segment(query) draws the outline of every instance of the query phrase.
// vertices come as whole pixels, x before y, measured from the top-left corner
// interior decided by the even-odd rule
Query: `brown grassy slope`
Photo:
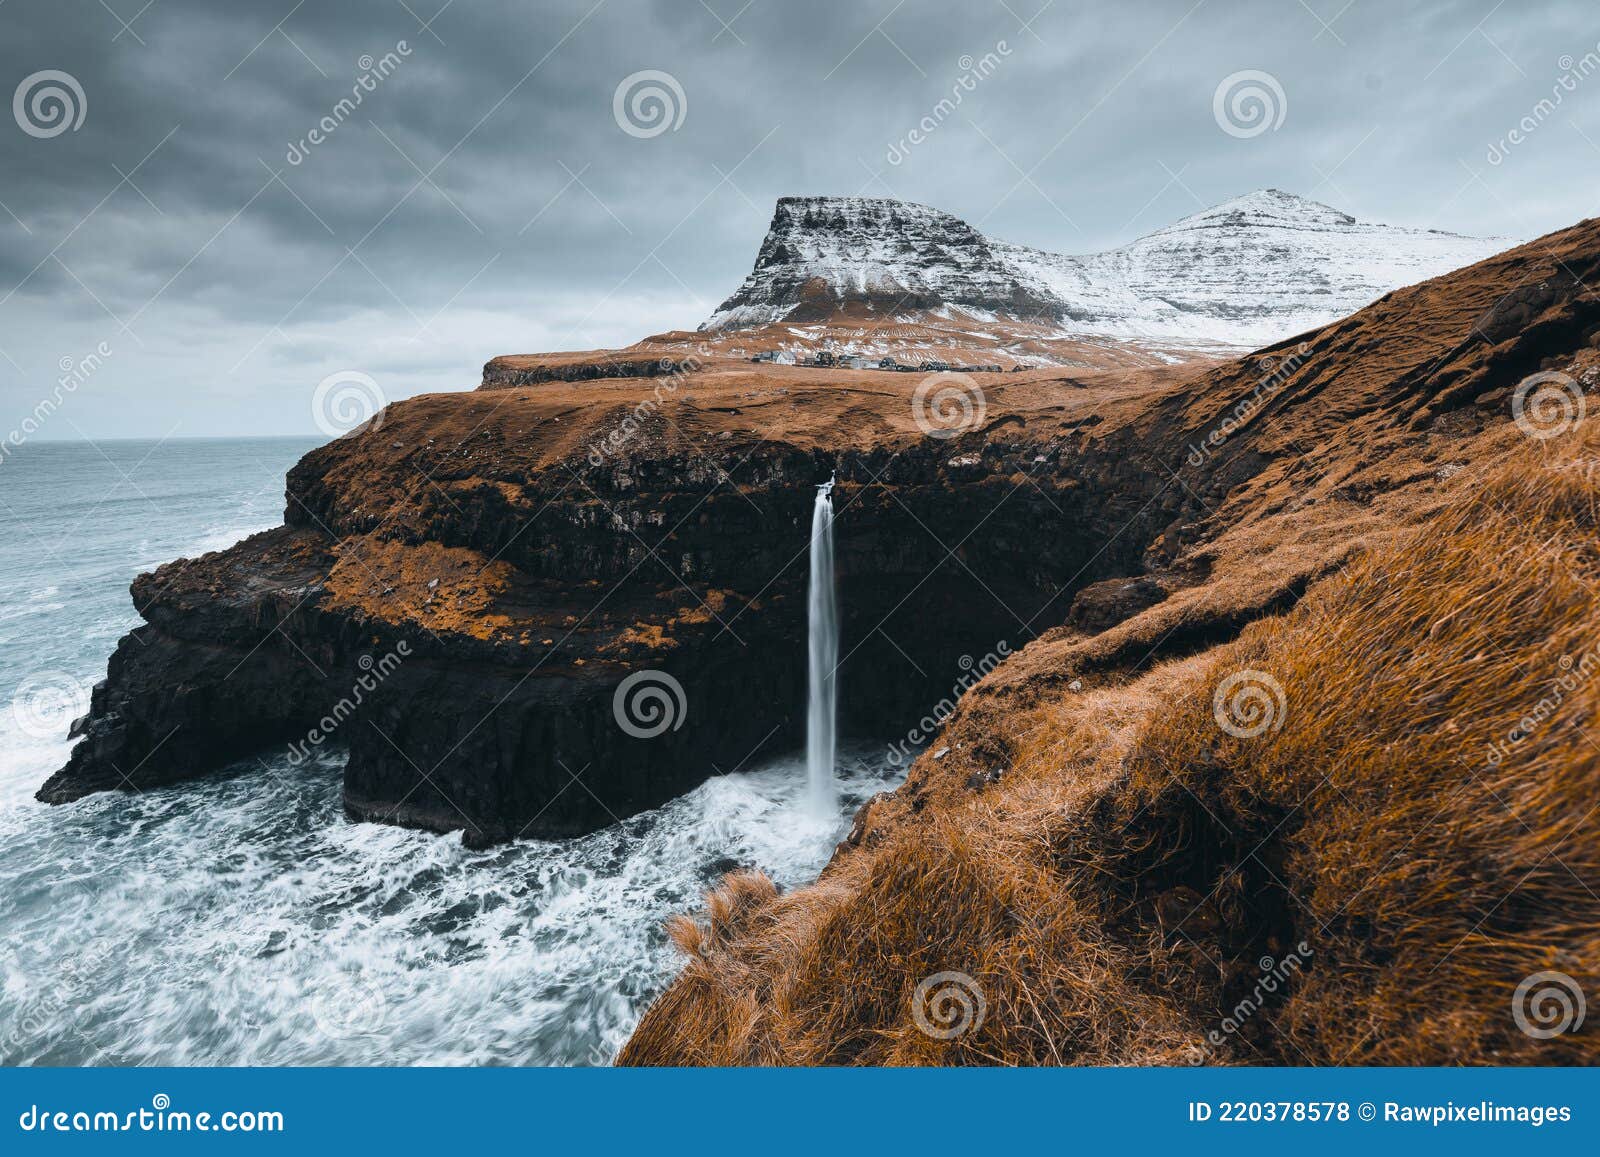
[[[1238,457],[1209,474],[1201,525],[1176,528],[1150,551],[1171,597],[1103,634],[1051,631],[979,686],[899,791],[871,803],[818,885],[778,898],[759,877],[730,877],[700,922],[680,919],[673,930],[689,961],[623,1050],[622,1063],[1600,1063],[1595,1028],[1540,1042],[1518,1030],[1510,1004],[1519,980],[1553,968],[1600,992],[1600,847],[1591,810],[1600,804],[1600,730],[1594,729],[1600,612],[1593,596],[1600,431],[1592,423],[1546,443],[1525,438],[1509,420],[1509,388],[1545,364],[1593,378],[1593,300],[1562,278],[1593,272],[1600,232],[1587,224],[1457,276],[1402,292],[1309,340],[1315,354],[1225,451]],[[1145,425],[1152,439],[1202,431],[1231,405],[1245,374],[1221,369],[1156,406]],[[1260,619],[1235,640],[1149,670],[1141,662],[1190,628],[1261,615],[1273,591],[1310,582],[1310,590],[1289,613]],[[1250,739],[1219,728],[1214,693],[1240,671],[1265,672],[1261,680],[1276,725]],[[936,1031],[981,1007],[964,1033]]]
[[[1559,968],[1594,993],[1600,978],[1600,856],[1592,812],[1600,803],[1600,732],[1590,730],[1600,695],[1599,425],[1592,423],[1557,455],[1530,449],[1487,475],[1463,475],[1450,508],[1388,556],[1369,555],[1316,587],[1290,614],[1254,623],[1236,642],[1154,670],[1130,684],[1062,695],[1022,719],[979,707],[964,714],[939,742],[953,751],[864,817],[859,845],[841,855],[818,885],[781,898],[750,876],[728,880],[703,923],[680,919],[673,932],[690,959],[681,977],[647,1015],[622,1057],[625,1063],[784,1064],[1071,1063],[1600,1063],[1600,1037],[1591,1031],[1539,1043],[1518,1030],[1509,1012],[1513,989],[1526,974]],[[967,974],[986,1007],[981,1025],[946,1042],[918,1029],[913,998],[919,982],[941,971]],[[1268,673],[1284,691],[1270,729],[1239,739],[1217,726],[1212,696],[1223,679],[1244,669]],[[1235,1034],[1220,1030],[1261,978],[1261,959],[1295,953],[1306,964]],[[976,790],[940,766],[983,769],[998,732],[1009,740],[1005,774]],[[1507,741],[1523,717],[1545,715],[1521,740]],[[1497,767],[1486,756],[1494,741],[1506,747]]]

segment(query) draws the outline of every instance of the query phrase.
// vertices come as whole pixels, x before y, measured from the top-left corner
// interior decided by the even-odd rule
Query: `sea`
[[[120,637],[139,623],[127,590],[135,575],[175,558],[200,556],[282,521],[285,471],[316,442],[307,438],[24,443],[0,458],[0,538],[6,563],[0,589],[0,1065],[608,1065],[643,1012],[683,963],[663,932],[668,916],[697,908],[702,893],[733,865],[761,868],[786,890],[815,878],[861,803],[901,778],[879,748],[841,748],[837,810],[819,816],[808,795],[804,753],[713,779],[671,803],[585,837],[467,850],[458,837],[348,821],[341,810],[342,753],[328,749],[296,768],[276,752],[165,789],[106,793],[52,808],[32,795],[71,750],[67,733]]]

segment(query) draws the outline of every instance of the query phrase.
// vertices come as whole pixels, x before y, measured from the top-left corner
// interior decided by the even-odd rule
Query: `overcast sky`
[[[343,370],[370,374],[388,398],[473,387],[485,359],[503,353],[611,346],[701,321],[748,271],[778,195],[893,195],[947,209],[993,236],[1069,253],[1106,249],[1214,202],[1267,185],[1314,197],[1366,219],[1528,239],[1593,214],[1600,187],[1600,72],[1574,80],[1600,46],[1600,13],[1592,0],[1170,0],[938,0],[575,0],[227,0],[0,0],[0,91],[17,94],[0,135],[0,438],[50,394],[63,362],[112,351],[45,424],[38,437],[316,433],[311,400],[318,381]],[[1268,123],[1219,121],[1215,100],[1223,80],[1248,70],[1267,74]],[[987,53],[995,63],[917,145],[904,139]],[[624,80],[649,69],[672,109],[614,101]],[[75,107],[66,125],[40,91],[56,87]],[[1517,145],[1505,140],[1526,116],[1534,127]]]

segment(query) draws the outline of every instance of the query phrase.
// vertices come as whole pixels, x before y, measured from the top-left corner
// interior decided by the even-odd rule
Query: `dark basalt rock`
[[[686,358],[630,356],[617,358],[565,359],[542,362],[528,358],[510,357],[495,358],[484,365],[480,388],[485,390],[504,389],[554,382],[570,382],[633,378],[653,378],[691,372],[695,363]]]
[[[1069,624],[1087,633],[1101,632],[1163,601],[1168,595],[1163,585],[1148,577],[1139,576],[1131,578],[1108,579],[1085,588],[1074,599],[1067,620]]]
[[[934,438],[835,462],[786,444],[730,449],[726,463],[672,454],[520,474],[523,506],[510,505],[494,468],[474,464],[483,484],[439,496],[419,486],[401,512],[373,513],[386,482],[332,483],[356,456],[411,443],[394,415],[383,428],[316,450],[290,473],[289,524],[219,553],[167,565],[133,583],[134,603],[147,622],[119,644],[72,759],[38,793],[45,802],[62,803],[96,791],[169,784],[244,758],[305,751],[314,731],[349,749],[344,803],[351,818],[463,833],[472,844],[589,832],[665,802],[707,778],[802,744],[805,676],[805,548],[814,481],[837,470],[839,599],[843,614],[841,727],[848,734],[892,738],[947,694],[964,671],[958,660],[1021,644],[1062,618],[1076,584],[1134,564],[1136,545],[1156,529],[1159,503],[1135,521],[1149,526],[1101,551],[1119,524],[1147,502],[1135,480],[1119,498],[1089,502],[1073,482],[1053,475],[1019,490],[1012,474],[1032,464],[1039,448],[1027,437],[960,450]],[[657,735],[642,738],[619,723],[618,691],[632,674],[659,670],[682,686],[680,715]],[[432,552],[450,549],[513,569],[490,611],[447,614],[461,597],[450,576],[425,578]],[[477,627],[498,615],[516,629],[488,634]],[[738,469],[739,483],[717,487],[717,471]],[[355,695],[375,664],[385,677]]]

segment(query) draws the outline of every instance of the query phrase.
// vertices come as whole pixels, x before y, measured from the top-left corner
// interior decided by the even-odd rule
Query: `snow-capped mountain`
[[[1060,255],[988,238],[964,222],[940,210],[890,199],[817,197],[781,198],[751,274],[702,326],[703,331],[741,329],[775,322],[816,323],[841,313],[890,321],[958,311],[987,322],[1001,317],[1054,327],[1063,336],[1254,348],[1345,316],[1392,290],[1471,264],[1506,247],[1509,242],[1364,222],[1316,201],[1273,190],[1262,190],[1224,202],[1107,252],[1083,256]]]

